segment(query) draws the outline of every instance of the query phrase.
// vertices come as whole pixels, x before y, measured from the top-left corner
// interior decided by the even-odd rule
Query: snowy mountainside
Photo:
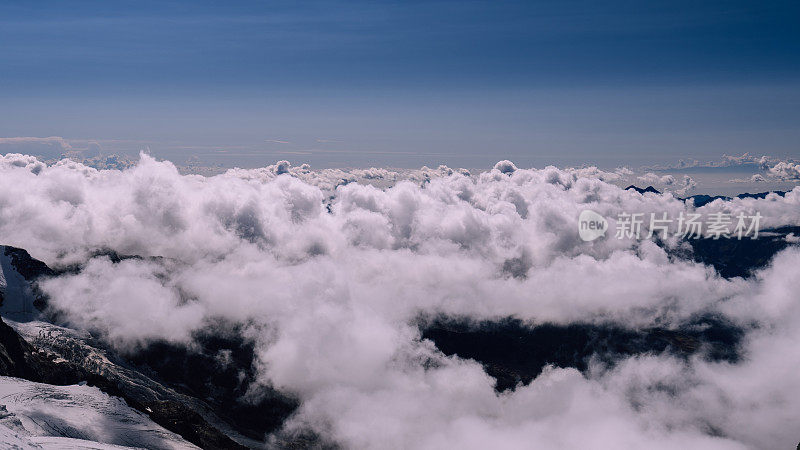
[[[107,395],[97,388],[84,385],[57,386],[8,377],[0,377],[0,440],[0,445],[4,448],[18,446],[22,448],[101,448],[136,447],[152,449],[186,449],[197,448],[177,435],[156,424],[145,415],[131,408],[121,399]]]

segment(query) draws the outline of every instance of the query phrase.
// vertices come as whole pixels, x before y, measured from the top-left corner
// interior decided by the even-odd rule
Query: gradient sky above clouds
[[[98,140],[105,151],[134,152],[146,147],[156,155],[180,162],[195,154],[204,162],[256,166],[284,159],[316,166],[437,165],[484,167],[506,157],[522,165],[594,163],[603,166],[671,163],[681,158],[718,159],[721,155],[747,152],[785,157],[798,155],[800,108],[800,6],[795,2],[760,2],[420,1],[398,2],[323,1],[203,2],[30,2],[4,1],[0,9],[0,136],[60,136],[74,140]]]

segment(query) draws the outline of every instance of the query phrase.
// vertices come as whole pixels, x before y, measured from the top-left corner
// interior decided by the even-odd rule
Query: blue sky
[[[682,158],[710,159],[745,152],[783,156],[800,156],[800,4],[796,2],[418,1],[395,2],[323,1],[180,1],[16,2],[0,2],[0,136],[60,136],[73,140],[98,140],[105,151],[133,152],[147,146],[155,155],[181,161],[194,154],[205,162],[250,166],[286,159],[318,166],[421,165],[445,164],[478,168],[507,157],[522,165],[597,163],[604,166],[669,162]]]

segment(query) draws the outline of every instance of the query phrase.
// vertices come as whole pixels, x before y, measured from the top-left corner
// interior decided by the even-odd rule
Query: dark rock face
[[[153,421],[166,428],[180,435],[185,439],[202,448],[219,449],[245,449],[246,447],[237,443],[209,424],[200,414],[183,403],[169,400],[156,400],[143,403],[134,402],[129,404],[142,412],[146,412]]]
[[[129,361],[147,373],[178,391],[196,398],[204,399],[219,417],[233,426],[236,431],[254,440],[262,440],[266,434],[276,431],[299,405],[298,400],[261,385],[257,387],[258,396],[248,395],[256,376],[254,364],[255,357],[253,344],[242,337],[238,327],[228,324],[217,324],[213,326],[214,334],[200,332],[195,336],[193,348],[163,342],[155,343],[129,357]]]
[[[11,327],[0,320],[0,375],[16,377],[32,381],[57,385],[69,385],[84,382],[91,386],[97,387],[108,394],[123,398],[128,405],[150,416],[153,421],[171,431],[178,433],[187,440],[203,448],[228,449],[244,448],[213,426],[197,412],[201,405],[195,404],[174,394],[159,384],[121,368],[106,367],[100,371],[97,366],[90,363],[95,360],[91,354],[83,354],[79,351],[56,353],[51,349],[44,350],[28,343]],[[76,343],[66,343],[67,348]],[[74,358],[64,361],[65,356]]]
[[[51,269],[41,261],[32,258],[26,250],[9,246],[3,246],[4,254],[10,258],[12,263],[18,272],[28,281],[33,281],[42,276],[52,276],[57,273]]]
[[[36,283],[37,280],[44,277],[55,276],[56,272],[54,271],[41,261],[32,258],[26,250],[9,246],[0,246],[0,250],[10,260],[11,264],[14,268],[29,284],[34,298],[33,301],[34,306],[40,310],[46,308],[46,299],[39,289]],[[0,290],[0,305],[2,305],[4,300],[2,290]]]
[[[0,319],[0,375],[21,378],[32,381],[59,385],[74,384],[91,378],[87,372],[76,366],[63,362],[56,362],[54,357],[38,350],[23,339],[15,330]]]
[[[545,366],[571,367],[585,372],[592,357],[609,364],[623,357],[641,354],[667,352],[680,356],[688,356],[699,352],[709,359],[735,362],[739,358],[738,349],[744,331],[718,319],[702,318],[675,329],[655,328],[633,330],[614,325],[576,324],[565,325],[543,324],[529,327],[517,319],[508,319],[475,323],[454,319],[437,319],[422,326],[422,338],[432,340],[438,349],[444,353],[478,361],[487,373],[497,380],[496,391],[513,389],[520,383],[526,385],[539,375]]]
[[[791,245],[785,238],[790,232],[800,236],[800,227],[782,227],[776,229],[762,230],[758,239],[745,238],[741,239],[690,239],[686,240],[692,246],[692,254],[683,256],[714,267],[723,277],[749,277],[753,271],[765,267],[776,253]]]

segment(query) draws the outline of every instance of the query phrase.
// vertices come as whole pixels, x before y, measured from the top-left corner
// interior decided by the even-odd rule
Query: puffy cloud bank
[[[773,166],[767,169],[767,173],[772,176],[782,180],[796,181],[800,180],[800,164],[786,161],[780,161]]]
[[[712,268],[677,256],[686,244],[671,237],[660,243],[612,237],[586,243],[577,236],[577,215],[590,208],[611,220],[621,212],[667,213],[672,217],[695,208],[670,194],[641,194],[615,187],[597,170],[521,169],[506,160],[479,176],[443,167],[404,174],[383,170],[323,172],[280,164],[263,169],[231,170],[218,176],[180,175],[173,165],[143,155],[138,165],[123,171],[100,171],[66,160],[48,166],[27,155],[0,156],[0,235],[4,243],[24,248],[54,266],[86,262],[82,270],[53,278],[41,285],[53,305],[73,327],[91,330],[122,351],[131,352],[157,339],[190,344],[194,332],[222,320],[242,325],[245,335],[256,344],[259,381],[250,394],[258,396],[258,386],[271,386],[298,395],[302,406],[285,426],[285,432],[309,426],[324,438],[349,448],[784,448],[797,445],[800,410],[800,348],[800,250],[789,247],[750,279],[720,277]],[[430,341],[420,339],[418,319],[441,315],[481,320],[513,316],[529,323],[610,323],[633,328],[677,325],[704,313],[723,317],[747,330],[739,362],[712,361],[699,354],[688,359],[653,353],[626,358],[611,367],[595,361],[588,372],[550,367],[529,384],[499,395],[479,363],[440,353]],[[762,226],[800,225],[800,187],[785,195],[712,202],[696,212],[762,213]],[[114,263],[107,257],[89,257],[98,248],[143,257]],[[358,181],[381,180],[370,185]]]

